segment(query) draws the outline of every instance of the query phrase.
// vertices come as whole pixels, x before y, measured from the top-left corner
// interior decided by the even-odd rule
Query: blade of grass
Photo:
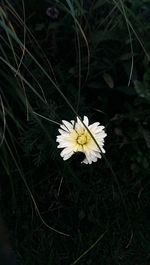
[[[24,177],[21,169],[17,162],[11,149],[6,139],[5,138],[5,143],[8,150],[11,156],[18,171],[21,177],[22,181],[23,181],[26,188],[29,194],[34,206],[37,213],[42,223],[48,228],[54,232],[55,232],[61,235],[66,236],[68,237],[69,235],[58,230],[48,225],[44,220],[41,215],[37,205],[35,201],[34,197],[26,181],[25,177]]]

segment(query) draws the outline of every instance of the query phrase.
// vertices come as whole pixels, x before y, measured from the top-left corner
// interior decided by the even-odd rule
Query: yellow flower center
[[[77,137],[77,143],[81,145],[83,145],[87,143],[87,136],[85,134],[81,134],[81,135]]]

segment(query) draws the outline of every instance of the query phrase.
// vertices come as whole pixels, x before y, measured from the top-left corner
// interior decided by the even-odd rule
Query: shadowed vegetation
[[[1,166],[0,193],[1,213],[9,232],[9,243],[12,247],[17,264],[30,265],[69,265],[73,264],[98,265],[147,265],[150,261],[150,228],[149,223],[150,201],[150,178],[150,110],[150,40],[149,36],[150,22],[150,2],[145,0],[112,0],[80,0],[75,1],[67,0],[33,0],[19,1],[3,0],[0,4],[0,116],[1,120],[0,155]],[[106,156],[91,165],[84,165],[72,158],[64,162],[57,147],[56,138],[60,121],[75,119],[77,115],[81,117],[87,115],[91,123],[98,121],[106,126],[107,137],[105,145]],[[9,256],[9,251],[3,251],[0,239],[0,255]]]

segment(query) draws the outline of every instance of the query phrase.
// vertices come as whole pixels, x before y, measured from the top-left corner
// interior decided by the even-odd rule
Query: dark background
[[[149,127],[150,110],[150,69],[149,64],[150,38],[149,34],[150,24],[150,1],[139,0],[129,1],[109,1],[103,0],[73,1],[69,0],[49,1],[1,1],[0,20],[0,82],[1,152],[0,156],[1,162],[0,192],[1,214],[2,219],[0,236],[1,256],[0,265],[11,264],[36,265],[66,265],[77,264],[88,265],[92,264],[99,265],[150,265],[150,228],[149,223],[150,197],[150,132]],[[91,123],[98,121],[106,127],[107,136],[105,144],[106,157],[91,165],[83,165],[77,160],[72,158],[64,162],[60,156],[60,152],[57,148],[56,139],[58,132],[58,125],[43,118],[44,117],[60,123],[62,119],[68,120],[75,119],[76,115],[70,107],[69,103],[80,116],[87,115]],[[58,231],[62,232],[68,235],[61,235]],[[37,116],[35,112],[43,116]]]

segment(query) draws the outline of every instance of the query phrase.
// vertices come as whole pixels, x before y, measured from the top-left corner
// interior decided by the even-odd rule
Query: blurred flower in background
[[[55,7],[48,7],[46,11],[46,15],[52,19],[52,20],[56,20],[59,16],[59,10]]]

